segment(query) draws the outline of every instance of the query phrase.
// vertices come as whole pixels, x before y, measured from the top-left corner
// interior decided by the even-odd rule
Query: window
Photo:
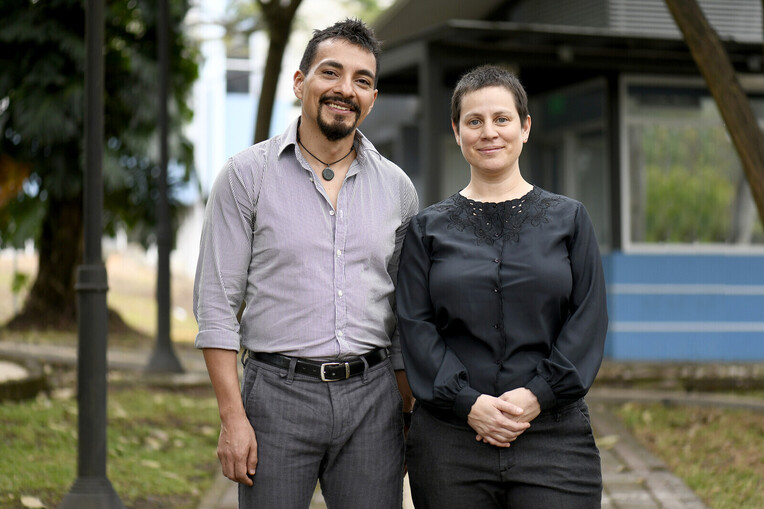
[[[764,232],[744,172],[713,99],[702,84],[692,86],[628,83],[625,110],[628,196],[627,201],[631,244],[653,244],[764,245]],[[760,118],[764,109],[764,98],[752,97],[752,103]]]
[[[604,80],[593,80],[547,94],[529,98],[529,107],[532,119],[531,139],[521,155],[520,166],[526,179],[550,191],[560,193],[581,201],[585,206],[592,220],[600,246],[604,251],[611,247],[610,187],[606,122],[606,90]]]

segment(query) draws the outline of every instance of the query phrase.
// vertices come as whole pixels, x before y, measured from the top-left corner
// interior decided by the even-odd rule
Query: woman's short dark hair
[[[305,75],[307,75],[312,65],[316,55],[318,46],[322,42],[332,39],[341,39],[361,47],[370,52],[374,56],[376,64],[375,73],[375,86],[379,69],[379,57],[381,53],[381,43],[377,40],[373,30],[360,20],[351,18],[346,19],[338,22],[333,25],[322,30],[314,30],[313,35],[306,47],[299,66],[299,70]]]
[[[452,122],[459,128],[459,122],[463,97],[467,94],[484,88],[496,86],[505,88],[512,93],[521,123],[524,127],[528,114],[528,101],[526,92],[519,80],[515,75],[507,70],[495,65],[482,65],[471,70],[462,75],[455,87],[451,102],[451,112]]]

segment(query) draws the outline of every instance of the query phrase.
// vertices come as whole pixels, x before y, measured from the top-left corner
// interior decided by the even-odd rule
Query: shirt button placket
[[[347,220],[343,211],[346,198],[346,190],[344,185],[338,197],[338,206],[329,213],[333,215],[335,223],[334,252],[334,291],[335,313],[335,334],[338,344],[338,351],[343,354],[346,349],[344,340],[345,332],[345,327],[347,323],[347,316],[346,299],[344,295],[346,272],[345,274],[347,257],[345,252],[347,232]]]
[[[497,312],[496,320],[492,327],[497,332],[497,341],[501,341],[504,335],[503,326],[503,309],[501,291],[502,284],[501,273],[501,264],[502,260],[501,256],[503,249],[503,243],[498,243],[498,251],[492,261],[494,263],[496,271],[496,286],[493,291],[498,295]],[[493,361],[500,371],[502,364],[502,358],[497,358]],[[498,238],[500,234],[495,234],[494,237]]]

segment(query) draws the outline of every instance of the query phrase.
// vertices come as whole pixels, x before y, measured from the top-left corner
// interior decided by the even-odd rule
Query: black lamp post
[[[125,509],[106,475],[107,375],[107,316],[106,293],[108,289],[106,269],[103,263],[101,250],[103,193],[102,167],[103,145],[103,75],[104,11],[103,0],[88,0],[86,6],[85,125],[85,171],[83,186],[84,208],[84,247],[83,264],[78,267],[76,288],[78,297],[78,477],[58,509]]]
[[[172,244],[172,233],[167,192],[168,140],[168,119],[167,102],[169,94],[169,35],[170,27],[167,0],[158,0],[158,17],[157,36],[159,76],[159,92],[158,117],[160,144],[160,173],[158,179],[157,228],[157,246],[158,250],[156,294],[157,302],[157,334],[155,348],[146,370],[150,372],[182,372],[183,368],[174,353],[170,335],[170,255]]]

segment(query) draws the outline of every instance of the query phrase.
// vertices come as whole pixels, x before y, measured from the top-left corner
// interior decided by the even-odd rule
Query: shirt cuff
[[[454,403],[453,410],[456,415],[465,422],[467,422],[469,413],[471,412],[472,406],[476,403],[477,398],[482,394],[470,386],[466,386],[456,396]]]
[[[210,330],[206,331],[199,331],[195,339],[195,347],[198,349],[209,348],[213,348],[238,351],[240,348],[240,337],[237,332],[222,330]]]
[[[546,410],[554,407],[557,403],[556,397],[547,381],[537,374],[525,387],[533,393],[537,398],[539,402],[541,410]]]

